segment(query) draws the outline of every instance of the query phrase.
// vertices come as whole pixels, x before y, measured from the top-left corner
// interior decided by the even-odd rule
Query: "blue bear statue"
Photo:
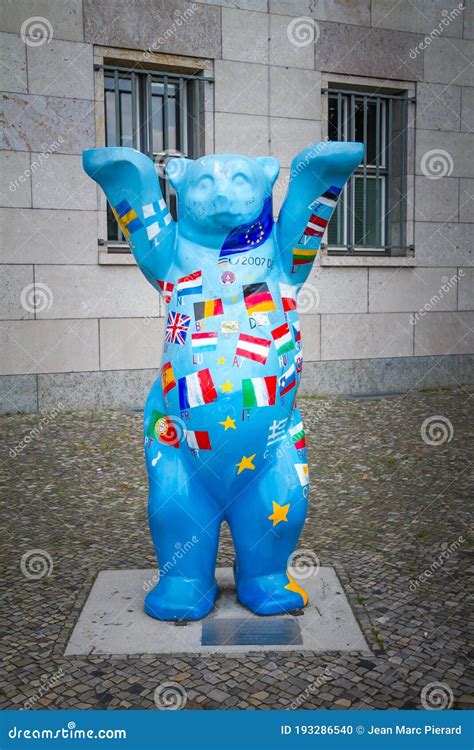
[[[84,170],[102,187],[141,270],[167,303],[162,369],[147,398],[144,424],[145,450],[149,483],[149,525],[161,571],[158,583],[146,596],[145,612],[160,620],[202,619],[212,610],[218,591],[215,574],[220,527],[225,520],[231,529],[236,555],[234,570],[238,600],[258,615],[273,615],[304,607],[308,596],[288,570],[288,559],[294,551],[305,520],[309,485],[304,429],[295,399],[302,372],[301,336],[296,303],[298,291],[307,278],[342,188],[363,157],[363,144],[343,142],[325,142],[308,147],[294,158],[288,191],[276,224],[272,213],[272,189],[279,172],[278,162],[270,157],[249,158],[241,155],[211,155],[193,160],[178,158],[169,162],[166,172],[178,198],[178,221],[174,221],[161,194],[156,169],[151,159],[134,149],[113,147],[84,151]]]

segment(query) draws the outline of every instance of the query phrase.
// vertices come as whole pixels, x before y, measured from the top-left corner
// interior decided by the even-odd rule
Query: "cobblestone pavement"
[[[155,564],[146,518],[146,478],[142,452],[141,415],[128,413],[61,413],[47,422],[36,414],[2,417],[2,540],[7,559],[2,619],[9,626],[4,641],[6,660],[1,679],[2,708],[155,708],[155,688],[169,681],[182,686],[187,709],[350,708],[421,708],[424,703],[455,708],[472,708],[473,679],[469,677],[468,608],[468,576],[473,568],[468,532],[470,488],[472,497],[472,408],[466,388],[379,399],[302,399],[300,403],[306,424],[312,482],[311,509],[299,547],[315,552],[323,565],[335,566],[374,655],[356,653],[301,654],[296,652],[247,655],[243,657],[63,657],[65,647],[96,574],[102,569],[143,568]],[[42,550],[50,556],[49,574],[35,580],[32,550]],[[231,564],[233,556],[229,535],[224,529],[218,564]]]

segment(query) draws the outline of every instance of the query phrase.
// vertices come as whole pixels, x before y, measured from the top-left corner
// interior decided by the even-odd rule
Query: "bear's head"
[[[250,223],[262,214],[265,202],[271,195],[273,186],[279,172],[278,162],[272,157],[251,158],[237,155],[212,155],[193,160],[178,158],[171,160],[167,167],[167,175],[178,196],[178,220],[208,235],[214,233],[220,235],[225,234],[238,227]]]

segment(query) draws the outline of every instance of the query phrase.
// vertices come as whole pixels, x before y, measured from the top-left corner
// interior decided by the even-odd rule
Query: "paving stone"
[[[324,419],[320,416],[321,400],[301,398],[299,403],[307,429],[308,458],[314,487],[300,548],[313,550],[322,564],[335,567],[374,656],[363,659],[358,651],[344,654],[277,653],[206,659],[194,656],[157,658],[152,656],[64,658],[64,650],[94,579],[102,569],[154,567],[154,551],[147,529],[146,505],[147,485],[143,463],[141,416],[130,412],[61,413],[45,427],[41,437],[14,459],[8,453],[37,423],[37,416],[23,413],[1,418],[0,482],[8,487],[8,501],[2,509],[10,532],[3,542],[8,558],[0,615],[7,624],[5,680],[0,679],[1,709],[18,708],[44,684],[44,675],[65,673],[37,703],[37,708],[154,709],[154,689],[165,681],[177,681],[188,693],[187,709],[224,708],[242,710],[287,709],[300,698],[304,701],[299,708],[420,709],[420,690],[431,682],[446,682],[454,694],[454,708],[473,709],[473,682],[468,671],[468,578],[472,563],[468,542],[461,543],[426,583],[418,579],[456,539],[467,539],[470,492],[468,465],[472,462],[470,392],[461,388],[376,399],[325,399]],[[22,555],[33,548],[47,551],[54,563],[50,576],[40,580],[25,579],[19,566]],[[420,432],[424,419],[442,414],[453,426],[452,439],[436,446],[423,443]],[[232,565],[234,553],[227,527],[222,534],[217,565]],[[320,685],[314,694],[308,692],[311,685]],[[320,684],[327,668],[330,678]]]

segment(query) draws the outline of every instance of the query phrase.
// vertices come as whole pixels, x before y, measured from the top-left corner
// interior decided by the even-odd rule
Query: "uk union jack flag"
[[[191,319],[190,316],[181,313],[169,311],[168,315],[165,336],[165,342],[181,345],[185,344],[187,334]]]

